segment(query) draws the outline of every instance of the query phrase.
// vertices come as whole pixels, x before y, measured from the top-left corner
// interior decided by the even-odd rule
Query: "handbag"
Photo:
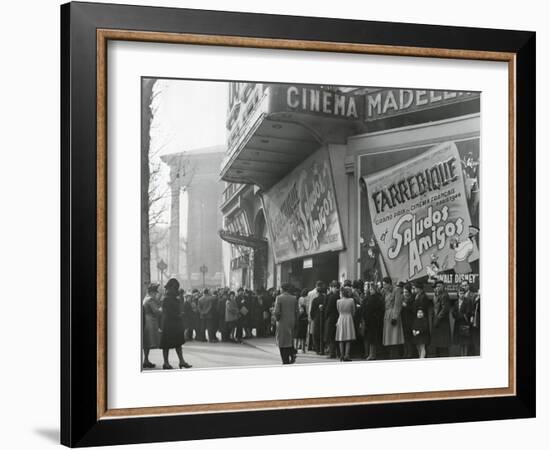
[[[462,337],[470,337],[471,333],[471,330],[470,325],[460,325],[459,328],[459,336]]]

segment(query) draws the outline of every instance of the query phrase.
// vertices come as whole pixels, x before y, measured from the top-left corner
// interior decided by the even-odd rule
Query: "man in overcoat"
[[[445,288],[444,282],[440,280],[435,283],[434,298],[434,313],[431,334],[431,344],[435,350],[436,356],[448,356],[451,343],[451,330],[449,314],[450,312],[451,304],[449,296]]]
[[[306,299],[306,309],[308,316],[307,346],[309,351],[315,350],[313,334],[315,333],[315,327],[311,315],[311,311],[313,300],[319,296],[319,288],[323,288],[323,281],[318,280],[315,287],[310,291],[308,293]]]
[[[216,319],[217,298],[211,294],[209,289],[205,288],[203,294],[203,296],[199,299],[198,306],[201,322],[201,330],[208,330],[208,342],[217,342],[216,331],[217,328]]]
[[[324,355],[324,320],[325,314],[324,309],[324,305],[326,297],[326,288],[323,286],[317,288],[318,294],[312,301],[310,308],[310,316],[312,328],[311,334],[313,341],[313,349],[317,354]]]
[[[325,319],[324,340],[328,347],[328,358],[336,358],[336,345],[335,341],[336,325],[339,315],[337,308],[337,302],[340,297],[339,292],[340,283],[334,279],[330,284],[330,291],[325,300],[324,311],[325,309]]]
[[[276,342],[280,350],[281,359],[283,364],[291,364],[295,362],[295,357],[296,353],[294,347],[294,331],[298,316],[298,303],[297,298],[289,293],[291,286],[287,284],[283,284],[282,288],[282,292],[275,300],[274,312],[277,323],[276,334]]]

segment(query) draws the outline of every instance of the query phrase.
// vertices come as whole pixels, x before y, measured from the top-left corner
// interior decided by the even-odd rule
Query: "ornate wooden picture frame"
[[[454,422],[535,417],[535,257],[535,99],[535,32],[374,22],[86,3],[69,3],[61,7],[61,141],[62,241],[61,384],[61,442],[68,447],[229,437]],[[496,61],[507,62],[509,75],[508,148],[508,208],[509,296],[508,387],[501,388],[374,395],[277,400],[119,409],[110,409],[107,400],[107,170],[107,45],[108,41],[129,41],[270,49]]]

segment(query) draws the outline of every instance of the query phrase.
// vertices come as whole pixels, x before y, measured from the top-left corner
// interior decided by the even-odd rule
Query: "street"
[[[221,367],[254,366],[281,365],[281,360],[279,350],[275,343],[275,337],[255,338],[243,340],[241,344],[224,342],[212,343],[193,341],[186,342],[183,348],[183,354],[186,361],[193,366],[193,369]],[[330,360],[313,352],[304,353],[298,352],[296,364],[324,363],[338,361],[333,359]],[[162,370],[163,361],[161,349],[151,349],[149,357],[150,361],[156,365],[156,369],[143,369],[146,370]],[[170,350],[169,358],[170,364],[174,369],[178,369],[178,359],[174,350]]]

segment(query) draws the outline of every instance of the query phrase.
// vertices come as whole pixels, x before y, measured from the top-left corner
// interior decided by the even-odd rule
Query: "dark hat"
[[[281,286],[282,291],[286,292],[290,292],[292,289],[292,285],[289,283],[283,283]]]
[[[402,281],[398,281],[400,282],[397,282],[396,286],[398,287],[402,287],[401,288],[405,286],[406,284],[406,283]]]
[[[180,285],[177,279],[173,278],[172,278],[170,279],[169,279],[165,286],[165,289],[170,290],[172,289],[177,291],[179,289]]]
[[[158,292],[159,286],[159,284],[157,283],[152,283],[148,286],[147,291],[150,293]]]
[[[420,289],[424,289],[424,283],[420,281],[415,281],[414,283],[413,281],[413,286],[416,288]]]

